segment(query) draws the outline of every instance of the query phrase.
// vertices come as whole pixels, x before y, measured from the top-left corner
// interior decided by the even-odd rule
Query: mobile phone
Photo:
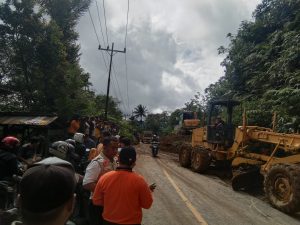
[[[149,186],[152,187],[156,187],[156,183],[153,183]]]

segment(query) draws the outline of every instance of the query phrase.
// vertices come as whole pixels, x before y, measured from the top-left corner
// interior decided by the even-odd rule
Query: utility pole
[[[114,43],[112,43],[112,47],[110,50],[108,45],[107,48],[101,48],[101,46],[100,44],[98,50],[102,50],[107,51],[110,56],[110,62],[108,78],[107,89],[106,101],[105,110],[105,120],[107,121],[108,104],[109,97],[110,85],[110,79],[111,73],[112,61],[114,53],[116,54],[117,53],[126,53],[126,49],[125,47],[123,51],[118,50],[114,50]]]

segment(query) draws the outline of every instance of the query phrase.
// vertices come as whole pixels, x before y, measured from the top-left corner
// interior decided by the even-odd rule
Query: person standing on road
[[[20,182],[20,193],[18,197],[18,203],[22,219],[22,222],[18,221],[13,222],[12,224],[37,225],[65,225],[73,211],[75,203],[75,190],[77,182],[75,172],[73,166],[68,162],[55,157],[51,157],[35,164],[25,172]]]
[[[131,140],[127,137],[120,137],[119,142],[119,146],[122,148],[126,147],[130,147],[131,145]]]
[[[83,187],[91,192],[89,208],[89,219],[91,225],[98,225],[102,223],[101,216],[103,209],[98,207],[94,206],[92,202],[92,198],[94,190],[99,179],[102,175],[108,172],[116,169],[117,164],[114,158],[117,153],[118,147],[118,140],[113,137],[106,137],[103,141],[103,151],[95,158],[91,161],[87,167],[85,175],[83,181]]]
[[[8,137],[3,138],[1,142],[0,143],[0,180],[11,180],[14,174],[15,175],[22,175],[22,171],[19,169],[18,164],[17,153],[18,155],[18,149],[20,144],[20,140],[15,137],[11,136],[6,136]],[[2,203],[0,203],[1,207]]]
[[[73,138],[74,134],[80,129],[80,122],[79,115],[74,115],[70,121],[69,125],[67,129],[67,138]]]
[[[112,171],[102,176],[98,182],[93,197],[93,205],[103,206],[104,210],[102,215],[104,220],[104,225],[113,225],[126,224],[137,225],[142,223],[142,208],[149,209],[153,203],[152,192],[155,188],[155,184],[148,186],[143,177],[132,171],[136,161],[136,150],[132,147],[125,147],[120,151],[119,158],[119,166],[116,171]]]

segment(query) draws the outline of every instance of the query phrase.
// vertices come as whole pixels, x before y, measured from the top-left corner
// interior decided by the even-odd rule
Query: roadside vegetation
[[[221,46],[217,51],[225,57],[221,64],[224,68],[225,75],[205,89],[204,93],[197,92],[192,99],[181,108],[170,112],[164,112],[157,114],[148,114],[147,106],[140,104],[133,109],[133,113],[129,120],[124,120],[119,105],[119,99],[109,98],[109,119],[123,125],[125,134],[147,130],[151,130],[160,134],[170,134],[179,122],[180,113],[185,110],[197,112],[201,121],[205,113],[207,102],[216,99],[233,99],[241,101],[243,106],[235,116],[236,123],[241,124],[241,114],[244,106],[248,112],[249,124],[270,127],[273,113],[277,112],[277,130],[285,132],[290,131],[295,132],[299,131],[300,119],[300,0],[263,0],[253,13],[253,21],[242,21],[236,34],[227,33],[230,43],[228,47]],[[35,0],[21,1],[7,0],[0,5],[0,111],[18,111],[52,113],[56,113],[61,116],[68,117],[75,113],[90,116],[104,114],[105,102],[105,96],[97,94],[91,89],[90,74],[85,72],[79,64],[80,54],[80,47],[78,43],[78,34],[75,27],[81,16],[89,8],[90,0]]]

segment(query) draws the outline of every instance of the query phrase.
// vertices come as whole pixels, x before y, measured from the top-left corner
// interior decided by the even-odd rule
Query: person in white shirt
[[[90,162],[86,169],[86,172],[83,181],[83,188],[90,191],[91,193],[89,207],[89,220],[91,225],[98,225],[102,223],[102,218],[98,216],[102,214],[103,208],[98,206],[94,206],[91,200],[95,188],[98,181],[102,175],[110,171],[115,170],[117,166],[117,161],[116,163],[115,157],[118,152],[118,142],[117,138],[113,137],[106,137],[103,141],[103,151],[95,158]]]

